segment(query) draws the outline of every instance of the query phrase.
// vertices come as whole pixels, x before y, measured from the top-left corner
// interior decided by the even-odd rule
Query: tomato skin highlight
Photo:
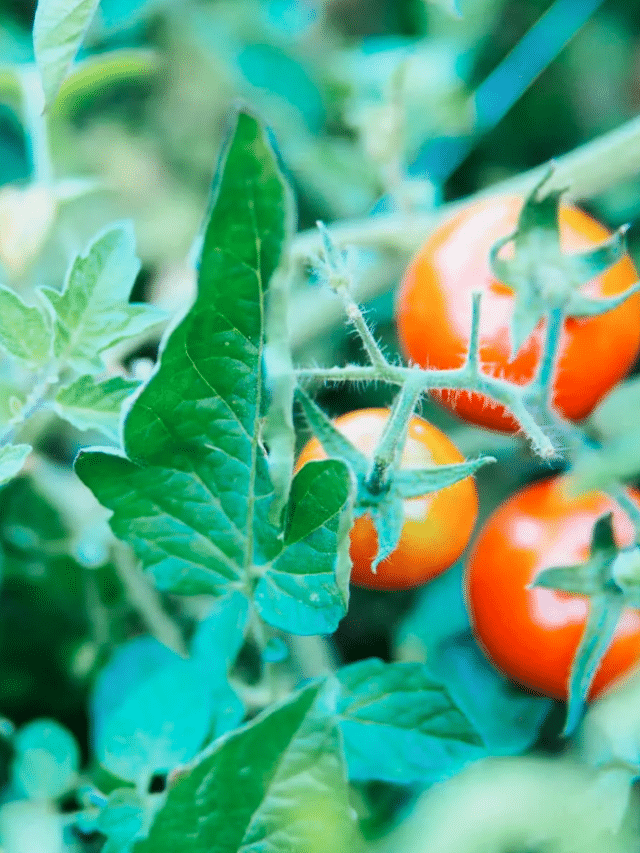
[[[405,501],[405,520],[399,544],[395,551],[378,565],[375,575],[370,569],[377,550],[377,536],[370,514],[366,513],[356,519],[351,531],[350,555],[353,564],[351,582],[355,585],[371,589],[398,590],[419,586],[448,569],[460,556],[468,543],[477,517],[478,503],[476,486],[472,476],[439,491]],[[445,434],[418,416],[414,416],[410,424],[401,464],[402,469],[423,468],[433,464],[451,464],[464,461],[464,457]],[[390,413],[386,408],[371,408],[353,411],[336,419],[334,425],[363,453],[371,459]],[[307,462],[328,458],[318,439],[312,438],[304,448],[296,464],[297,471]]]
[[[527,588],[539,572],[548,567],[583,563],[589,555],[592,530],[596,519],[612,510],[614,531],[619,547],[630,545],[634,539],[634,529],[627,515],[604,493],[592,492],[577,498],[567,498],[563,489],[567,478],[553,477],[529,486],[508,499],[487,520],[471,550],[465,577],[465,595],[475,635],[487,655],[497,668],[514,681],[538,693],[562,700],[567,699],[570,668],[583,632],[588,608],[588,597],[542,588]],[[626,608],[622,614],[614,638],[599,667],[589,693],[589,699],[597,698],[615,682],[629,673],[640,661],[640,610]],[[640,491],[627,490],[634,500],[640,507]]]
[[[523,199],[511,196],[496,196],[469,205],[434,232],[408,266],[397,298],[396,315],[400,345],[407,359],[424,367],[444,369],[462,366],[467,353],[471,322],[471,300],[474,289],[482,293],[480,332],[480,359],[484,373],[524,386],[534,378],[542,351],[543,323],[539,326],[510,361],[510,323],[514,308],[513,292],[493,277],[487,259],[494,242],[515,230]],[[554,383],[553,404],[562,415],[571,420],[583,420],[607,392],[630,370],[640,349],[640,294],[636,294],[612,311],[592,318],[565,320],[560,343],[559,360]],[[438,390],[431,393],[441,404],[469,422],[499,431],[512,432],[519,430],[518,423],[504,407],[477,393]],[[595,247],[611,233],[588,215],[574,207],[562,205],[559,214],[562,252],[575,253]],[[599,298],[619,294],[639,280],[633,264],[627,256],[581,289],[588,297]]]

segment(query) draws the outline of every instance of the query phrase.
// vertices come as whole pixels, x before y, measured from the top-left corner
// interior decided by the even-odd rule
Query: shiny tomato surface
[[[565,478],[554,477],[533,484],[516,494],[500,506],[485,523],[470,554],[465,581],[466,598],[476,637],[495,666],[513,680],[538,693],[561,699],[567,698],[570,668],[584,629],[588,608],[588,598],[560,591],[528,587],[539,572],[545,568],[582,563],[588,558],[593,527],[599,517],[613,510],[614,531],[619,547],[630,545],[634,537],[634,530],[626,514],[604,493],[593,492],[578,498],[569,498],[564,494]],[[597,672],[590,691],[590,698],[595,698],[640,663],[640,611],[626,608],[621,618],[614,638]],[[633,498],[640,506],[640,492],[631,492]]]
[[[492,276],[487,258],[494,243],[515,230],[523,200],[517,197],[497,196],[470,205],[435,231],[408,267],[398,295],[396,315],[400,342],[407,359],[422,366],[443,369],[461,366],[468,350],[473,290],[482,292],[480,339],[480,355],[484,373],[522,385],[532,380],[540,359],[543,327],[542,322],[511,361],[509,327],[514,308],[514,293]],[[640,347],[640,293],[606,314],[586,319],[566,319],[562,335],[559,361],[554,384],[553,402],[561,414],[576,421],[585,418],[607,391],[623,377],[634,362]],[[433,392],[436,399],[471,423],[506,432],[518,430],[517,422],[505,408],[476,393],[445,391]],[[559,217],[563,252],[574,253],[590,249],[608,237],[610,232],[585,213],[571,206],[562,206]],[[639,279],[631,260],[626,257],[584,287],[582,293],[594,298],[619,294]]]
[[[418,586],[444,571],[456,561],[468,543],[476,520],[478,504],[475,482],[469,477],[440,491],[404,501],[405,519],[400,541],[395,551],[378,566],[375,575],[370,568],[377,551],[377,536],[370,514],[364,514],[355,520],[351,533],[350,555],[353,563],[351,581],[356,585],[373,589],[396,590]],[[420,417],[414,416],[410,424],[401,462],[402,469],[423,468],[436,464],[449,464],[461,462],[465,459],[446,435]],[[336,419],[335,425],[367,458],[372,458],[389,416],[389,409],[372,408],[353,411]],[[313,438],[306,445],[297,461],[297,470],[307,462],[327,458],[319,440]]]

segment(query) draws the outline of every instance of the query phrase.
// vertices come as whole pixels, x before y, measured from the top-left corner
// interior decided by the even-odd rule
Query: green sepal
[[[329,457],[342,459],[349,464],[358,478],[363,478],[367,474],[369,463],[366,457],[352,445],[325,414],[305,392],[299,388],[296,393],[296,397],[302,408],[314,434]]]
[[[593,249],[582,253],[568,255],[567,260],[574,284],[578,286],[585,284],[600,275],[619,261],[627,252],[626,233],[631,225],[625,224],[616,230],[609,238]]]
[[[591,684],[600,664],[608,649],[615,634],[620,617],[626,605],[623,592],[612,586],[608,591],[591,597],[589,611],[584,631],[571,667],[568,689],[568,702],[567,715],[563,732],[565,737],[570,736],[575,730],[581,718]]]
[[[567,312],[568,316],[576,318],[582,318],[596,316],[606,313],[618,307],[622,304],[630,297],[640,291],[640,282],[637,282],[622,293],[611,297],[600,299],[592,299],[581,294],[577,293],[573,293],[570,298]]]
[[[404,501],[395,489],[388,491],[376,506],[370,510],[374,526],[377,534],[378,550],[371,566],[371,570],[374,575],[379,564],[393,553],[399,543],[405,518],[404,513]]]
[[[567,716],[563,733],[567,737],[574,732],[580,720],[594,676],[613,639],[622,612],[626,606],[633,606],[633,588],[630,595],[619,582],[614,573],[614,568],[621,555],[631,550],[618,551],[615,542],[613,528],[613,513],[608,513],[598,519],[593,528],[591,544],[591,555],[584,564],[549,568],[538,574],[531,586],[539,586],[587,596],[589,600],[589,610],[584,630],[571,667],[568,688],[568,701]],[[619,571],[624,567],[618,563]]]
[[[484,456],[474,460],[468,460],[464,462],[445,465],[435,465],[431,468],[419,469],[408,469],[395,471],[393,477],[393,486],[404,499],[418,497],[429,493],[438,491],[474,475],[478,469],[487,464],[497,462],[494,457]]]

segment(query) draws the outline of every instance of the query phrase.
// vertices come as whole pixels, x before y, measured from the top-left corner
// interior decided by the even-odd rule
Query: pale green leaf
[[[9,353],[31,364],[42,364],[50,358],[51,352],[51,331],[44,315],[37,307],[26,305],[18,295],[7,288],[0,286],[0,345]]]
[[[33,31],[34,50],[39,71],[41,76],[46,105],[50,105],[55,99],[59,90],[67,75],[96,10],[100,0],[39,0],[35,15]]]
[[[0,486],[5,484],[19,473],[23,466],[32,449],[31,445],[23,444],[6,445],[0,449]]]
[[[128,300],[141,265],[136,255],[134,234],[130,224],[123,224],[100,234],[90,246],[85,255],[79,255],[72,264],[62,293],[51,288],[42,288],[41,292],[54,308],[54,350],[56,357],[80,373],[97,373],[104,367],[100,353],[122,341],[139,334],[162,320],[165,314],[152,306],[141,304],[130,304]]]
[[[140,382],[117,376],[98,382],[91,376],[85,375],[60,390],[56,396],[54,403],[57,413],[80,430],[96,429],[114,441],[119,441],[121,416],[123,404],[139,386]]]

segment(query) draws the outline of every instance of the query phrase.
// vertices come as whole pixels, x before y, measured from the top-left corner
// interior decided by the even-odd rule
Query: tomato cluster
[[[478,641],[498,669],[523,686],[552,697],[567,699],[570,671],[585,627],[590,602],[583,596],[531,584],[543,569],[578,564],[588,557],[593,529],[600,516],[611,511],[618,547],[628,546],[635,538],[630,518],[606,495],[598,492],[571,498],[565,492],[565,478],[553,477],[527,487],[495,510],[478,536],[468,561],[465,583],[467,605]],[[512,352],[512,323],[517,306],[515,289],[496,279],[489,261],[492,247],[518,229],[523,199],[496,195],[468,206],[434,232],[409,265],[398,294],[396,312],[399,341],[408,361],[423,367],[444,369],[462,366],[468,354],[472,319],[472,292],[481,293],[478,353],[481,372],[522,386],[532,383],[540,369],[546,325],[543,318],[516,352]],[[477,494],[471,477],[438,492],[404,502],[405,520],[399,545],[373,574],[371,567],[378,545],[375,527],[368,512],[358,516],[351,531],[352,582],[361,586],[390,590],[416,586],[439,574],[459,558],[470,538],[477,514]],[[559,337],[549,403],[560,417],[575,421],[585,418],[632,366],[640,347],[640,294],[634,294],[613,309],[594,316],[565,317]],[[589,699],[599,695],[640,662],[640,611],[626,608],[590,686]],[[442,390],[431,392],[439,402],[469,423],[505,432],[518,431],[519,425],[508,409],[476,391]],[[418,417],[412,418],[401,466],[408,468],[462,461],[463,456],[444,434]],[[561,204],[557,210],[559,249],[567,256],[595,248],[611,235],[603,226],[575,207]],[[373,409],[352,412],[336,420],[335,425],[364,455],[373,455],[390,412]],[[624,294],[639,278],[630,259],[626,256],[585,284],[581,291],[593,300]],[[319,440],[311,440],[300,457],[298,466],[325,455]],[[629,498],[640,506],[640,493],[629,491]]]

